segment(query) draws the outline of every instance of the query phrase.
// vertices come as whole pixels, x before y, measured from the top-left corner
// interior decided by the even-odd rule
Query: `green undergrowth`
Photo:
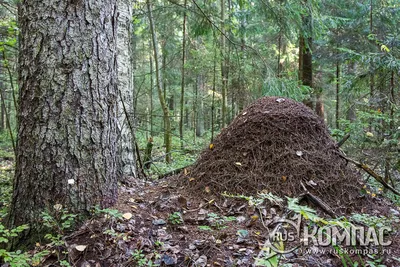
[[[206,132],[202,137],[194,137],[194,133],[186,131],[183,138],[184,148],[181,150],[181,142],[179,136],[175,134],[172,135],[172,150],[171,154],[172,158],[172,162],[166,164],[165,158],[166,152],[165,154],[164,135],[159,135],[153,136],[152,163],[149,169],[145,170],[146,175],[153,179],[156,179],[175,170],[188,166],[194,163],[202,150],[209,145],[211,138],[211,132]],[[140,152],[142,161],[144,157],[144,153],[148,140],[149,136],[144,133],[145,132],[138,131],[136,137]]]

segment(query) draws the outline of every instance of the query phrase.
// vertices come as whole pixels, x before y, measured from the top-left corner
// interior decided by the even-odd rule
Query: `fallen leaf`
[[[205,188],[205,192],[208,193],[212,192],[211,191],[209,187],[207,185]]]
[[[279,98],[275,100],[277,101],[276,102],[280,103],[285,101],[285,99],[283,98]]]
[[[185,177],[189,172],[185,167],[184,172]]]
[[[212,150],[213,150],[214,146],[215,145],[211,143],[209,146],[209,149]]]
[[[243,165],[239,162],[234,163],[238,166],[242,166]]]
[[[133,213],[126,213],[122,215],[124,219],[125,218],[127,220],[131,219],[133,215],[131,214]]]
[[[74,248],[78,251],[83,252],[86,248],[88,246],[84,245],[78,245]]]
[[[56,211],[61,211],[63,207],[61,204],[56,204],[53,206]]]
[[[287,179],[287,177],[286,176],[282,176],[282,179],[285,183]]]
[[[296,155],[300,157],[304,154],[303,153],[302,151],[296,151]]]
[[[192,178],[189,178],[190,183],[191,182],[195,181],[195,178],[191,177]]]

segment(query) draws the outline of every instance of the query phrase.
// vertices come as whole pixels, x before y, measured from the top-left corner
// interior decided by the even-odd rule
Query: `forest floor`
[[[277,253],[266,247],[266,243],[277,222],[283,218],[289,218],[292,212],[281,206],[275,205],[268,209],[265,205],[255,207],[248,199],[212,196],[201,198],[188,194],[186,189],[180,186],[179,175],[155,182],[133,181],[130,186],[121,186],[119,200],[115,207],[123,216],[115,216],[110,212],[94,218],[86,222],[76,231],[66,238],[68,260],[72,266],[268,266],[356,266],[355,261],[360,266],[400,266],[400,246],[399,231],[394,231],[384,238],[393,241],[389,247],[367,246],[357,248],[362,250],[361,255],[356,255],[354,251],[356,247],[347,248],[347,256],[338,254],[333,246],[317,247],[315,245],[301,246],[286,254]],[[392,219],[390,227],[394,229],[399,225]],[[48,267],[51,261],[58,259],[49,257],[46,262]],[[398,217],[399,211],[392,211]],[[343,265],[344,259],[349,265]],[[384,254],[379,255],[378,250]]]
[[[150,179],[146,180],[125,177],[120,186],[118,203],[109,209],[95,209],[91,217],[71,233],[70,220],[75,214],[60,213],[56,223],[58,234],[50,236],[51,243],[38,242],[31,255],[36,255],[42,251],[50,251],[35,266],[76,266],[80,267],[137,266],[192,266],[196,267],[215,266],[231,267],[235,266],[300,267],[359,266],[368,267],[400,266],[400,209],[387,197],[390,193],[383,190],[382,185],[353,168],[336,142],[331,137],[324,121],[302,104],[289,99],[268,97],[258,100],[248,107],[205,148],[195,163],[177,175],[157,180]]]

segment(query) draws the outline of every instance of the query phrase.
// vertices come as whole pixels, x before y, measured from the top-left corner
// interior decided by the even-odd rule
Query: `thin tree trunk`
[[[183,150],[184,148],[183,135],[184,105],[185,85],[185,70],[186,50],[186,26],[187,14],[186,12],[187,0],[185,0],[184,3],[184,9],[185,9],[183,18],[182,33],[182,60],[181,81],[181,85],[180,106],[180,116],[179,127],[180,141],[181,149]]]
[[[150,67],[150,88],[149,92],[150,100],[150,109],[149,114],[150,120],[149,118],[150,128],[150,136],[153,137],[154,135],[153,116],[153,108],[154,110],[153,97],[154,80],[153,76],[154,72],[153,61],[153,57],[151,51],[150,53],[149,59]]]
[[[394,79],[395,75],[395,71],[393,70],[391,71],[390,86],[390,102],[389,100],[390,108],[390,130],[393,132],[395,129],[394,109],[396,104],[395,93],[395,81]]]
[[[308,13],[304,15],[302,19],[303,27],[307,32],[308,37],[306,38],[302,37],[304,43],[304,47],[300,50],[303,52],[302,59],[302,84],[306,86],[313,87],[313,81],[312,58],[312,50],[311,52],[313,40],[311,36],[312,36],[312,20],[311,13],[309,10]],[[311,98],[306,98],[308,99],[303,100],[303,103],[312,109],[313,109],[313,103]],[[308,0],[304,0],[304,3],[307,4]]]
[[[340,66],[339,59],[336,64],[336,108],[335,112],[336,116],[335,115],[336,128],[339,129],[340,125],[339,121],[340,119]]]
[[[5,102],[1,101],[0,116],[0,132],[3,132],[5,128],[5,111],[6,105],[5,107]],[[5,94],[5,90],[4,83],[2,78],[3,74],[3,64],[0,64],[0,84],[1,96],[4,96]],[[0,58],[0,63],[2,59],[3,58]],[[0,57],[2,57],[1,55],[0,53]]]
[[[213,63],[214,61],[213,70],[213,75],[212,94],[211,113],[211,138],[210,142],[213,142],[214,138],[215,126],[215,99],[216,81],[216,73],[217,55],[217,49],[215,46],[216,41],[215,38],[215,33],[214,35],[214,58]]]
[[[31,234],[41,230],[40,217],[41,212],[46,211],[53,213],[59,206],[68,209],[70,213],[84,214],[96,205],[108,208],[117,201],[117,129],[116,118],[118,94],[117,89],[116,51],[117,19],[115,0],[103,1],[82,0],[73,2],[65,0],[52,1],[32,0],[21,2],[18,17],[21,31],[19,61],[19,84],[20,92],[18,118],[19,122],[14,189],[9,219],[11,225],[31,224]]]
[[[316,92],[316,103],[315,110],[317,115],[323,119],[324,119],[324,104],[322,96],[322,89],[318,89],[318,92]]]
[[[278,39],[278,50],[277,67],[277,77],[280,78],[281,76],[281,63],[280,65],[281,58],[281,54],[282,38],[282,33],[280,29]]]
[[[303,57],[305,48],[305,44],[303,35],[300,31],[299,42],[299,51],[298,68],[298,79],[300,84],[302,84],[303,78]]]
[[[228,81],[227,74],[227,62],[225,52],[226,46],[226,42],[224,34],[221,34],[220,46],[221,52],[221,70],[222,86],[221,90],[222,100],[221,114],[222,112],[221,121],[221,127],[225,127],[226,123],[227,111],[226,107],[227,105],[227,85]],[[220,26],[222,33],[225,33],[224,29],[225,25],[225,0],[220,0],[221,8],[221,24]]]
[[[198,90],[199,78],[197,75],[196,80],[196,81],[194,85],[194,98],[193,103],[194,101],[193,108],[193,141],[194,145],[196,142],[197,133],[196,135],[197,124],[198,100]]]
[[[204,132],[204,114],[203,116],[204,108],[202,94],[204,90],[204,78],[201,74],[200,76],[199,74],[198,79],[196,94],[196,100],[197,104],[196,111],[197,109],[196,118],[196,136],[199,137],[203,136]]]
[[[154,22],[150,0],[147,0],[148,16],[149,16],[150,28],[152,38],[152,42],[153,46],[155,67],[156,73],[157,89],[161,107],[162,107],[165,128],[166,162],[169,163],[171,162],[171,157],[170,153],[171,151],[171,126],[169,116],[169,111],[164,97],[162,85],[162,80],[160,71],[159,54],[158,44],[156,30],[155,32]]]
[[[5,97],[5,90],[3,89],[0,90],[1,96],[0,94],[1,100],[1,104],[2,108],[4,107],[5,118],[6,126],[7,129],[10,137],[13,149],[14,155],[16,155],[16,147],[14,139],[14,137],[10,120],[10,117],[9,112],[7,112]],[[8,110],[10,111],[10,106]]]

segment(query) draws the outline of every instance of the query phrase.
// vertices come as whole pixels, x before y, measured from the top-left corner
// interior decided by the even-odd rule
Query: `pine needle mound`
[[[339,156],[340,152],[335,141],[331,138],[327,128],[322,119],[306,106],[288,98],[264,97],[254,102],[238,115],[229,126],[222,130],[210,147],[204,150],[190,171],[190,177],[194,178],[190,187],[193,192],[204,192],[204,188],[209,187],[211,191],[217,194],[224,192],[233,193],[253,194],[264,190],[280,196],[298,197],[305,192],[303,184],[309,192],[321,199],[336,211],[360,204],[361,177]]]

